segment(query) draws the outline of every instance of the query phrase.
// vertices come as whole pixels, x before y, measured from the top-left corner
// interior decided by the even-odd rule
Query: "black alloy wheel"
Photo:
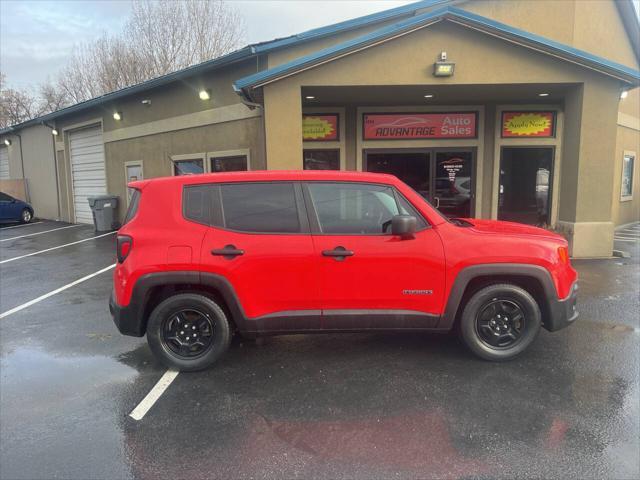
[[[214,327],[212,319],[206,314],[198,310],[192,309],[182,309],[164,319],[162,330],[162,341],[164,346],[178,356],[186,359],[195,358],[202,355],[210,348],[213,343]]]
[[[476,318],[476,327],[479,337],[490,346],[494,348],[509,348],[519,341],[522,337],[523,332],[525,328],[525,316],[521,307],[514,301],[505,299],[493,298],[481,308]]]
[[[459,328],[462,339],[472,352],[484,360],[502,361],[511,359],[523,352],[535,340],[542,324],[540,308],[536,301],[528,291],[514,284],[503,283],[489,285],[477,291],[469,298],[464,306],[459,319]]]
[[[222,307],[216,301],[205,294],[197,292],[174,293],[156,306],[149,317],[146,332],[148,344],[155,356],[166,366],[181,371],[195,371],[207,368],[219,359],[227,350],[231,339],[231,325]]]

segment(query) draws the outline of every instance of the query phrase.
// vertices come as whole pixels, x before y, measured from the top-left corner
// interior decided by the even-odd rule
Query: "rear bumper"
[[[141,337],[145,334],[142,318],[136,304],[132,301],[130,305],[123,307],[117,304],[113,291],[109,301],[109,309],[115,324],[121,334],[132,336]]]
[[[577,297],[579,288],[577,281],[571,287],[569,295],[564,299],[556,299],[549,302],[550,311],[549,314],[549,318],[545,319],[544,328],[553,332],[564,328],[568,326],[576,320],[579,314],[577,308]]]

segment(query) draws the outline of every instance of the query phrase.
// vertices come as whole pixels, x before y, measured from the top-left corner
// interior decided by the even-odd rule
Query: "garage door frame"
[[[71,141],[71,136],[76,132],[94,127],[99,128],[102,139],[103,154],[105,187],[105,192],[108,191],[106,168],[106,151],[104,143],[104,132],[102,118],[97,118],[66,126],[62,130],[64,136],[65,150],[65,158],[67,185],[67,202],[68,214],[70,221],[77,223],[78,221],[76,213],[75,197],[76,191],[74,183],[74,175],[72,154]]]

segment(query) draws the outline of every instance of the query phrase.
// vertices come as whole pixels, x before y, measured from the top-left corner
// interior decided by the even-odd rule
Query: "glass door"
[[[554,152],[554,147],[503,147],[501,153],[498,210],[498,219],[534,225],[543,226],[549,225],[550,219],[551,190]]]
[[[435,149],[384,151],[369,150],[364,152],[365,164],[364,171],[392,174],[410,186],[428,200],[446,216],[468,218],[473,216],[474,182],[474,150],[468,149]]]
[[[469,218],[473,216],[474,182],[473,173],[473,152],[469,150],[436,150],[434,156],[435,161],[434,188],[434,204],[442,213],[451,218]]]
[[[431,158],[431,152],[424,150],[374,151],[369,150],[364,153],[365,165],[364,170],[369,172],[390,174],[395,176],[410,186],[424,197],[431,201],[430,195],[432,191],[431,178],[432,178],[430,162]]]

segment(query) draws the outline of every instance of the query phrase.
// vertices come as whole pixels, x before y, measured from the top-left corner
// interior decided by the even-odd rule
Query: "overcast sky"
[[[0,0],[0,71],[5,73],[8,85],[18,87],[28,87],[53,76],[68,57],[75,43],[89,41],[100,36],[102,31],[115,32],[121,29],[130,9],[130,0],[47,1]],[[410,3],[409,0],[312,1],[232,0],[232,4],[239,10],[246,23],[246,44],[289,35],[317,27]]]

